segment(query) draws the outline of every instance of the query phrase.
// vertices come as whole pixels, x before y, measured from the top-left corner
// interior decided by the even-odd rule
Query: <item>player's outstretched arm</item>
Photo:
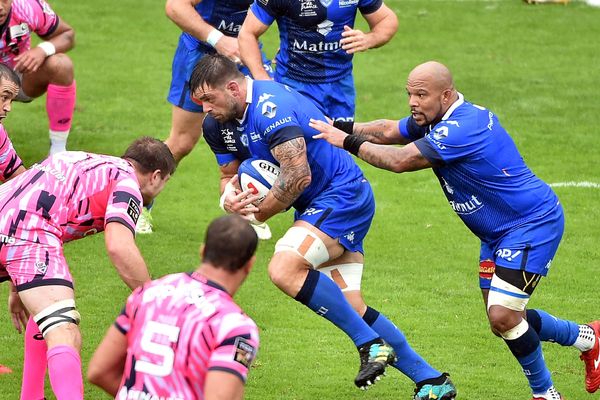
[[[127,350],[127,337],[122,333],[112,324],[90,361],[87,374],[87,378],[89,382],[99,387],[108,393],[114,398],[116,396],[120,383],[123,374]]]
[[[372,48],[376,48],[381,46],[388,42],[394,35],[398,28],[398,19],[394,12],[384,4],[373,13],[363,15],[371,30],[365,33],[358,29],[354,29],[345,25],[341,42],[342,48],[350,54],[365,51]]]
[[[409,140],[403,137],[400,133],[397,120],[391,120],[382,119],[361,123],[354,123],[353,134],[364,138],[371,143],[388,145],[397,144],[408,144]]]
[[[194,8],[202,0],[166,0],[165,10],[167,17],[173,21],[181,30],[190,34],[200,40],[208,43],[215,48],[217,52],[239,63],[239,51],[237,39],[225,36],[214,27],[206,22]]]
[[[149,274],[144,260],[140,252],[135,243],[134,236],[131,230],[124,225],[118,222],[109,222],[105,228],[105,243],[109,257],[124,283],[126,283],[132,290],[150,280]]]
[[[241,379],[237,376],[229,372],[213,370],[208,372],[206,378],[204,390],[205,394],[205,400],[240,400],[243,398],[244,390],[244,385]]]
[[[264,68],[262,60],[262,56],[259,45],[259,37],[267,30],[269,26],[262,23],[254,14],[250,9],[238,34],[238,40],[241,58],[242,63],[249,69],[254,79],[261,80],[267,80],[271,79],[267,72]]]

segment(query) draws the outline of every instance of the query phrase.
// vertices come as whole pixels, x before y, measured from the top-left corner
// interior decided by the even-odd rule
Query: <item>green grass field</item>
[[[392,0],[388,2],[400,18],[400,29],[390,44],[355,57],[355,77],[357,89],[357,120],[404,117],[408,112],[404,90],[406,75],[417,64],[432,58],[450,66],[457,86],[467,99],[492,109],[512,135],[529,166],[546,182],[585,181],[600,183],[600,118],[600,11],[573,0],[568,6],[550,5],[527,6],[520,0],[476,1],[426,0]],[[363,165],[377,197],[377,214],[366,244],[366,266],[362,285],[367,303],[387,314],[405,333],[412,345],[434,366],[450,373],[459,391],[459,400],[523,400],[531,398],[524,376],[502,341],[489,332],[477,282],[478,240],[464,227],[448,205],[430,170],[399,176]],[[170,66],[179,31],[164,15],[164,3],[126,0],[80,1],[53,0],[53,8],[77,30],[77,46],[70,54],[75,63],[78,88],[77,108],[68,148],[120,155],[130,141],[141,134],[165,138],[170,128],[170,107],[165,99],[170,79]],[[351,341],[330,324],[279,292],[270,282],[265,270],[276,240],[260,243],[257,266],[236,299],[261,328],[261,349],[247,385],[247,400],[289,399],[411,399],[414,384],[395,370],[368,392],[361,392],[352,385],[359,361]],[[218,207],[218,168],[203,141],[183,162],[154,207],[155,234],[137,238],[153,276],[196,268],[198,250],[206,224],[221,213]],[[600,188],[557,187],[566,212],[566,233],[548,278],[537,289],[529,305],[581,322],[599,318],[600,212]],[[129,295],[106,257],[102,235],[66,245],[65,252],[75,279],[84,342],[82,354],[85,369],[96,346]],[[28,166],[44,157],[48,147],[44,99],[28,104],[15,104],[5,124],[17,149]],[[583,383],[583,367],[576,350],[545,343],[545,355],[557,387],[568,400],[600,399],[599,394],[587,395]],[[0,376],[0,399],[18,399],[22,358],[22,337],[15,332],[6,313],[0,319],[0,363],[10,366],[15,373]],[[269,221],[275,238],[283,234],[293,218],[290,212]],[[92,386],[86,384],[86,399],[103,399],[108,397]],[[275,34],[271,31],[265,46],[271,55],[276,50]],[[0,285],[0,297],[5,298],[8,285]],[[47,385],[47,398],[53,398]]]

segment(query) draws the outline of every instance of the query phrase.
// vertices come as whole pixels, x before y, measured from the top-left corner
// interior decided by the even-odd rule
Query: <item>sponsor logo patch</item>
[[[248,368],[250,367],[256,355],[256,351],[255,347],[250,344],[247,340],[241,337],[237,337],[235,341],[235,351],[234,360]]]
[[[140,207],[136,200],[134,198],[130,198],[128,202],[127,214],[132,218],[134,225],[135,223],[136,225],[140,215]]]

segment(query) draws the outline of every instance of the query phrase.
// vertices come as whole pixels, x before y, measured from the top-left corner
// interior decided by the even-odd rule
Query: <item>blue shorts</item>
[[[539,218],[510,231],[494,242],[481,242],[480,261],[489,260],[493,261],[496,266],[517,270],[522,270],[527,272],[546,276],[556,253],[564,231],[564,215],[562,207],[559,203],[553,211]],[[480,288],[489,289],[492,276],[485,278],[480,275]]]
[[[192,101],[189,89],[189,80],[193,70],[198,61],[208,52],[198,49],[190,50],[186,45],[181,35],[179,41],[172,63],[172,80],[167,98],[168,102],[187,111],[199,113],[203,112],[202,106]],[[272,76],[271,63],[262,52],[264,67]],[[239,70],[246,75],[250,74],[249,70],[243,66]],[[215,54],[214,49],[209,53]]]
[[[370,227],[375,211],[375,202],[370,183],[363,177],[346,184],[326,190],[313,200],[305,210],[295,210],[295,220],[306,221],[331,237],[339,240],[340,244],[349,251],[364,253],[363,246],[363,241]]]
[[[284,76],[280,77],[276,75],[277,81],[291,87],[306,97],[312,100],[321,110],[325,115],[334,120],[354,121],[355,109],[355,90],[353,76],[349,75],[336,82],[328,83],[309,83],[297,81]]]

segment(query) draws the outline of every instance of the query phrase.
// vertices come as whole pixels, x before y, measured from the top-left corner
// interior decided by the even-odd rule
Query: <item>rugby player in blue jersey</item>
[[[495,114],[483,107],[467,102],[455,88],[451,74],[447,67],[437,62],[427,62],[416,67],[409,75],[406,88],[412,115],[399,121],[385,120],[354,124],[351,136],[320,120],[311,121],[310,126],[322,132],[314,138],[323,138],[333,145],[346,149],[372,165],[398,173],[431,168],[437,176],[450,205],[467,226],[481,241],[480,264],[480,285],[492,331],[502,337],[524,370],[535,400],[563,398],[555,388],[542,354],[541,341],[548,341],[577,348],[586,367],[586,390],[593,394],[600,385],[600,320],[587,325],[559,319],[539,309],[526,309],[529,299],[541,278],[547,274],[563,234],[564,220],[562,207],[555,193],[526,166],[513,141],[500,124]],[[387,146],[399,143],[405,147]]]
[[[170,133],[165,142],[178,162],[191,152],[202,134],[202,124],[204,116],[202,105],[192,101],[188,88],[190,74],[195,64],[204,54],[219,53],[239,63],[240,55],[236,37],[252,0],[166,0],[166,15],[182,30],[172,64],[172,79],[167,99],[172,105],[172,120]],[[149,209],[145,207],[136,227],[136,233],[152,233],[152,219]],[[263,54],[264,69],[270,73],[270,63]],[[245,73],[250,73],[247,69],[240,66]]]
[[[365,304],[360,289],[363,266],[363,241],[373,218],[375,206],[371,187],[350,155],[323,141],[311,138],[318,132],[307,126],[311,118],[325,119],[324,114],[309,100],[288,87],[272,81],[255,81],[242,75],[231,61],[221,55],[210,55],[202,58],[192,73],[190,89],[194,97],[203,102],[204,110],[221,123],[237,119],[248,139],[248,147],[252,155],[280,165],[281,173],[260,206],[245,207],[252,198],[240,199],[239,204],[227,205],[228,210],[253,215],[257,221],[264,221],[291,206],[295,208],[295,223],[276,244],[275,251],[268,268],[270,278],[282,291],[333,323],[350,337],[358,348],[361,362],[355,384],[362,388],[369,387],[391,363],[417,384],[417,392],[429,393],[417,399],[453,399],[457,392],[448,377],[431,367],[410,347],[401,331],[382,314]]]
[[[232,178],[237,175],[238,168],[242,161],[251,157],[248,147],[248,137],[243,133],[243,129],[237,121],[230,121],[221,123],[208,114],[203,121],[203,137],[216,158],[220,174],[220,196],[219,206],[225,211],[225,202],[229,195],[233,197],[240,194],[236,192],[236,182],[231,182]],[[267,223],[253,223],[251,224],[260,240],[269,240],[272,236],[270,229]]]
[[[390,40],[397,31],[398,21],[393,11],[380,0],[256,0],[252,5],[238,35],[241,58],[256,79],[270,79],[262,65],[258,39],[269,27],[276,20],[279,29],[280,47],[276,57],[276,66],[274,79],[291,87],[315,102],[327,116],[335,120],[350,121],[354,120],[355,104],[355,91],[352,73],[352,60],[354,53],[382,46]],[[367,33],[354,28],[355,19],[359,10],[371,29]]]

